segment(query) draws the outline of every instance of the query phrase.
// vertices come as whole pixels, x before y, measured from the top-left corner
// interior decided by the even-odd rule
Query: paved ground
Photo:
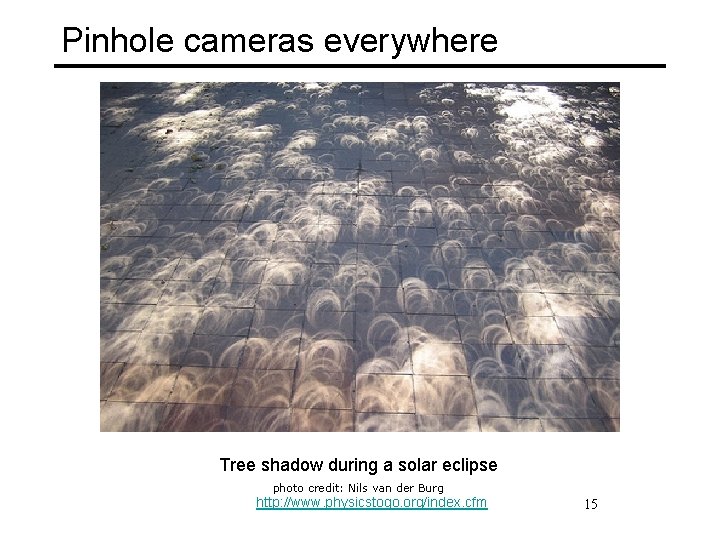
[[[101,84],[101,301],[101,430],[387,430],[578,431],[619,429],[619,93],[618,85],[393,84],[117,84]]]

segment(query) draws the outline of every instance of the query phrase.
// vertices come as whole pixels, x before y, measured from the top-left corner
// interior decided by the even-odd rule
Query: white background
[[[2,81],[3,187],[3,377],[3,535],[7,538],[246,538],[298,538],[474,537],[605,538],[613,534],[652,536],[708,536],[713,502],[703,489],[713,484],[717,446],[709,441],[717,427],[713,387],[717,382],[716,236],[718,108],[712,17],[688,1],[667,7],[657,2],[346,2],[125,2],[117,3],[78,2],[20,6],[21,13],[6,13],[2,47],[6,71]],[[622,424],[620,433],[530,434],[109,434],[98,432],[98,262],[99,81],[150,81],[620,81],[622,165]],[[668,69],[339,70],[58,70],[55,62],[390,62],[389,55],[324,53],[321,40],[328,33],[429,32],[433,24],[446,33],[494,33],[499,41],[496,53],[400,56],[406,62],[587,63],[667,63]],[[373,513],[319,512],[274,513],[254,511],[255,496],[266,495],[278,481],[306,484],[339,482],[444,484],[446,497],[487,497],[489,513],[377,512]],[[496,459],[500,471],[465,477],[461,472],[414,475],[222,473],[219,457],[239,459],[455,459]],[[310,33],[316,48],[311,54],[184,54],[180,39],[187,33]],[[112,25],[130,34],[154,27],[177,38],[173,53],[109,55],[62,52],[62,26],[89,26],[91,31],[109,32]],[[598,498],[598,510],[585,511],[585,498]]]

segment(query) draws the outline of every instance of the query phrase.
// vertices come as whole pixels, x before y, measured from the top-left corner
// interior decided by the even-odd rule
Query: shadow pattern
[[[619,429],[619,84],[335,83],[105,83],[100,86],[101,181],[100,198],[101,429],[109,431],[446,431],[614,431]]]

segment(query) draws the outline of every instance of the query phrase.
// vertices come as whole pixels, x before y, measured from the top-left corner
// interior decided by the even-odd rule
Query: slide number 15
[[[597,509],[598,505],[597,503],[597,499],[586,499],[586,505],[585,509],[588,510],[593,510]]]

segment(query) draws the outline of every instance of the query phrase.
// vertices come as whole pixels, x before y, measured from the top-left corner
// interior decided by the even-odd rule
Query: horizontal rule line
[[[592,68],[614,69],[619,68],[646,69],[663,69],[668,66],[663,63],[538,63],[472,64],[463,63],[459,64],[445,64],[441,63],[425,64],[405,64],[383,63],[372,64],[362,63],[353,64],[341,63],[336,64],[326,63],[307,63],[289,64],[285,63],[271,64],[264,63],[260,64],[200,63],[177,63],[173,64],[163,63],[55,63],[53,68],[92,69],[117,69],[138,68],[169,69],[173,68],[188,69],[210,68],[253,69],[275,68],[280,69],[303,68],[322,68],[337,69],[342,68],[369,69],[380,68],[439,69],[470,69],[523,68],[556,69],[569,68],[573,69]]]

